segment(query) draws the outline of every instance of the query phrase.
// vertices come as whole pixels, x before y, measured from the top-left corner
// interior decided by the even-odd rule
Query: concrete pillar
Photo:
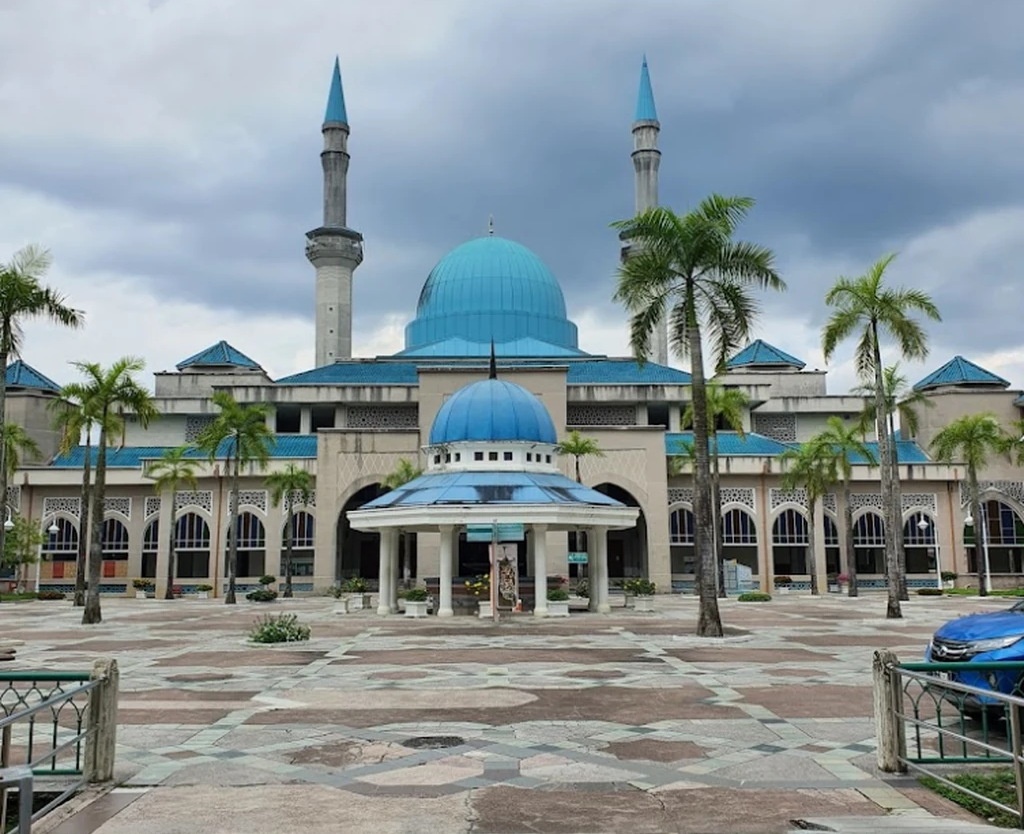
[[[814,525],[815,539],[815,551],[817,582],[819,593],[826,594],[828,590],[827,577],[826,548],[824,542],[824,510],[822,500],[817,500],[811,521]]]
[[[589,592],[588,609],[596,613],[598,609],[597,582],[599,567],[599,554],[597,542],[598,536],[598,528],[593,527],[586,529],[588,558],[587,571],[587,576]]]
[[[85,779],[90,783],[106,782],[113,779],[115,759],[119,680],[119,672],[116,659],[99,659],[94,662],[90,678],[100,684],[89,692],[87,725],[91,732],[86,741],[83,768]]]
[[[303,435],[311,434],[311,406],[307,405],[300,406],[300,424],[299,433]]]
[[[440,530],[440,563],[439,580],[440,584],[437,617],[450,617],[454,615],[452,600],[453,556],[453,540],[455,529],[454,525],[441,525]]]
[[[399,571],[399,557],[398,557],[400,538],[398,529],[390,531],[391,541],[390,547],[391,551],[389,581],[389,591],[388,602],[390,613],[394,614],[399,612],[397,594],[399,587],[400,574]]]
[[[334,428],[342,428],[346,426],[347,418],[347,413],[346,406],[342,405],[336,405],[335,407]]]
[[[158,516],[158,546],[154,581],[155,581],[156,599],[162,599],[165,594],[170,545],[174,534],[173,511],[170,491],[166,490],[161,494],[160,508]],[[141,557],[138,575],[141,577]],[[219,596],[215,588],[214,596]],[[178,573],[175,569],[175,579]],[[200,582],[204,580],[195,580]]]
[[[534,541],[533,549],[534,553],[535,602],[534,609],[535,616],[546,617],[548,612],[547,589],[547,525],[531,525],[532,534],[530,538]]]
[[[269,409],[267,413],[267,425],[270,431],[276,434],[277,430],[277,409],[275,405]]]
[[[678,404],[669,404],[669,432],[681,432],[681,425],[682,407]]]
[[[390,614],[391,585],[394,573],[395,553],[394,544],[395,540],[394,531],[389,529],[380,530],[380,541],[379,596],[377,613],[382,616]]]
[[[600,527],[595,529],[595,550],[598,557],[598,562],[594,577],[597,587],[597,612],[606,614],[611,612],[608,583],[609,579],[608,567],[607,528]]]

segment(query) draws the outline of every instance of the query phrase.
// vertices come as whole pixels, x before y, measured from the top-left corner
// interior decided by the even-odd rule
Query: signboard
[[[467,542],[491,542],[493,538],[493,525],[488,524],[484,525],[467,525]]]
[[[503,523],[498,525],[484,524],[477,524],[467,525],[467,542],[490,542],[495,538],[494,529],[496,525],[498,541],[521,541],[525,535],[524,523]]]
[[[502,523],[497,525],[498,531],[498,541],[519,541],[524,539],[525,535],[525,528],[523,523]]]
[[[588,554],[585,552],[570,552],[567,554],[568,558],[568,564],[588,564]]]

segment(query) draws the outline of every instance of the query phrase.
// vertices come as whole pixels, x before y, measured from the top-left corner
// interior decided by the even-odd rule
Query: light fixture
[[[930,525],[927,519],[922,517],[920,521],[918,522],[917,526],[919,530],[924,531],[928,529]]]
[[[4,526],[5,531],[9,532],[15,527],[14,523],[9,516],[5,521]]]
[[[50,535],[57,535],[60,531],[60,530],[54,519],[47,531]]]
[[[973,517],[969,514],[965,517],[964,521],[965,525],[969,526],[973,526],[974,525],[974,521]]]

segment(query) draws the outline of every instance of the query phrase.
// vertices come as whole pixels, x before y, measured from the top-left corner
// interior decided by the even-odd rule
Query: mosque
[[[370,359],[352,357],[352,280],[363,258],[362,237],[347,221],[348,117],[336,62],[323,127],[323,225],[306,233],[306,255],[315,270],[315,369],[274,380],[257,361],[222,340],[155,374],[155,405],[162,416],[144,429],[128,414],[123,438],[108,453],[102,591],[125,594],[134,578],[151,578],[162,588],[173,534],[176,583],[186,592],[204,584],[223,592],[230,484],[224,463],[199,460],[196,490],[157,495],[148,469],[165,450],[191,443],[213,418],[212,393],[227,390],[241,403],[268,403],[274,443],[268,473],[296,463],[314,476],[315,491],[307,503],[294,506],[295,589],[315,593],[356,575],[380,584],[380,613],[392,611],[398,572],[417,583],[440,583],[438,614],[452,613],[452,590],[488,570],[488,543],[478,529],[502,530],[502,547],[522,588],[531,588],[536,576],[576,576],[585,560],[599,611],[608,607],[607,582],[643,575],[661,591],[691,592],[695,581],[691,474],[670,475],[669,462],[692,436],[680,425],[689,395],[689,374],[669,366],[666,333],[658,333],[642,368],[633,358],[589,354],[582,350],[557,279],[538,256],[520,243],[490,234],[455,247],[429,271],[399,353]],[[820,431],[831,414],[852,422],[865,405],[861,397],[826,392],[826,373],[759,339],[734,355],[719,380],[748,394],[742,433],[720,430],[724,555],[750,570],[749,586],[772,589],[775,577],[790,576],[796,589],[808,587],[808,525],[815,524],[819,584],[848,568],[838,534],[843,511],[841,491],[824,496],[811,519],[805,491],[782,489],[779,455]],[[957,572],[965,582],[976,568],[963,468],[931,461],[927,445],[941,427],[962,414],[993,410],[1006,424],[1024,415],[1024,397],[1005,380],[958,355],[917,384],[934,405],[921,411],[918,436],[898,440],[904,533],[911,587],[935,584],[938,568]],[[83,446],[59,455],[46,407],[61,391],[46,375],[18,360],[7,371],[7,419],[23,425],[47,453],[46,462],[21,467],[10,483],[7,508],[48,530],[35,580],[42,587],[71,591],[81,525]],[[994,583],[1017,585],[1024,570],[1024,474],[1005,463],[984,472],[984,522]],[[264,574],[280,575],[287,506],[272,506],[262,472],[248,470],[239,491],[238,578],[243,590]],[[863,588],[883,588],[884,529],[877,467],[857,465],[853,481],[854,555]],[[636,211],[658,203],[659,124],[648,67],[644,60],[632,132]],[[574,429],[595,440],[603,454],[582,457],[577,484],[575,461],[557,453],[556,444]],[[406,459],[425,473],[403,488],[387,491],[382,481]]]

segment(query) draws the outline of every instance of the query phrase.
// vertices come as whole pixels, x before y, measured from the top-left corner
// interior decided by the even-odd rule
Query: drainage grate
[[[463,738],[455,736],[424,736],[410,738],[400,742],[402,746],[414,749],[437,749],[457,747],[463,745],[465,742]]]

